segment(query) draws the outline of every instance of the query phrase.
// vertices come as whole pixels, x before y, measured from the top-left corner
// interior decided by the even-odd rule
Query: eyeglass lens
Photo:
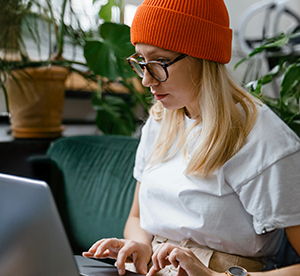
[[[160,64],[156,63],[148,63],[147,65],[147,69],[150,74],[156,79],[160,81],[164,81],[168,78],[164,69]],[[136,62],[132,60],[131,59],[131,63],[134,68],[134,69],[139,76],[143,78],[146,67],[145,65],[141,65]]]

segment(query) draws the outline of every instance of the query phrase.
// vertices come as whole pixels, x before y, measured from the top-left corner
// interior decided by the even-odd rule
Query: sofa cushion
[[[78,247],[86,250],[98,239],[109,237],[123,238],[123,231],[132,203],[136,181],[133,177],[132,173],[135,159],[135,155],[139,140],[137,138],[117,136],[75,136],[57,139],[50,147],[47,154],[56,164],[59,169],[62,173],[63,183],[58,183],[59,187],[51,187],[57,193],[59,190],[60,195],[53,195],[59,199],[58,205],[69,236],[76,243]]]

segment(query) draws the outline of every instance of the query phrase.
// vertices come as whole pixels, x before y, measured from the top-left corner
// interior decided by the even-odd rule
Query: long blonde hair
[[[197,143],[195,151],[191,157],[186,169],[186,175],[196,175],[202,177],[208,177],[223,166],[225,162],[238,152],[244,144],[247,136],[251,130],[256,120],[257,112],[255,102],[259,102],[246,91],[234,82],[224,64],[217,63],[204,60],[200,60],[202,63],[202,75],[196,86],[195,97],[199,110],[199,115],[193,126],[186,129],[185,124],[185,109],[169,110],[164,108],[160,102],[155,103],[150,110],[150,114],[156,121],[162,121],[161,130],[156,143],[155,148],[150,158],[152,164],[159,162],[164,162],[171,158],[179,149],[183,150],[185,156],[187,155],[186,148],[186,141],[191,129],[202,122],[202,127],[199,133],[197,133]],[[176,146],[171,151],[172,144]],[[240,110],[242,106],[244,113]]]

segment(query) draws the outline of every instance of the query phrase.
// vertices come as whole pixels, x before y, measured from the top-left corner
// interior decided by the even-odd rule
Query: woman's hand
[[[153,266],[152,267],[147,275],[148,276],[153,276],[160,270],[167,266],[172,264],[175,268],[179,267],[178,274],[177,276],[204,276],[219,275],[215,272],[206,267],[193,253],[190,249],[176,246],[171,244],[161,244],[155,252],[152,257]]]
[[[151,259],[152,250],[151,246],[147,244],[124,239],[110,238],[112,239],[103,239],[96,242],[87,252],[83,252],[83,257],[96,258],[112,258],[117,260],[116,264],[118,269],[118,273],[121,275],[125,275],[125,262],[133,262],[138,272],[145,275],[147,272],[147,265]]]

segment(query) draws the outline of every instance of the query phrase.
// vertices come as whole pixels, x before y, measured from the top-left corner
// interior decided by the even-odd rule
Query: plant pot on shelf
[[[13,138],[56,138],[61,136],[63,130],[62,121],[62,117],[65,94],[65,81],[70,71],[66,68],[55,66],[47,67],[28,68],[21,70],[16,70],[12,72],[12,76],[9,76],[5,84],[7,92],[9,109],[11,117],[11,125]]]

